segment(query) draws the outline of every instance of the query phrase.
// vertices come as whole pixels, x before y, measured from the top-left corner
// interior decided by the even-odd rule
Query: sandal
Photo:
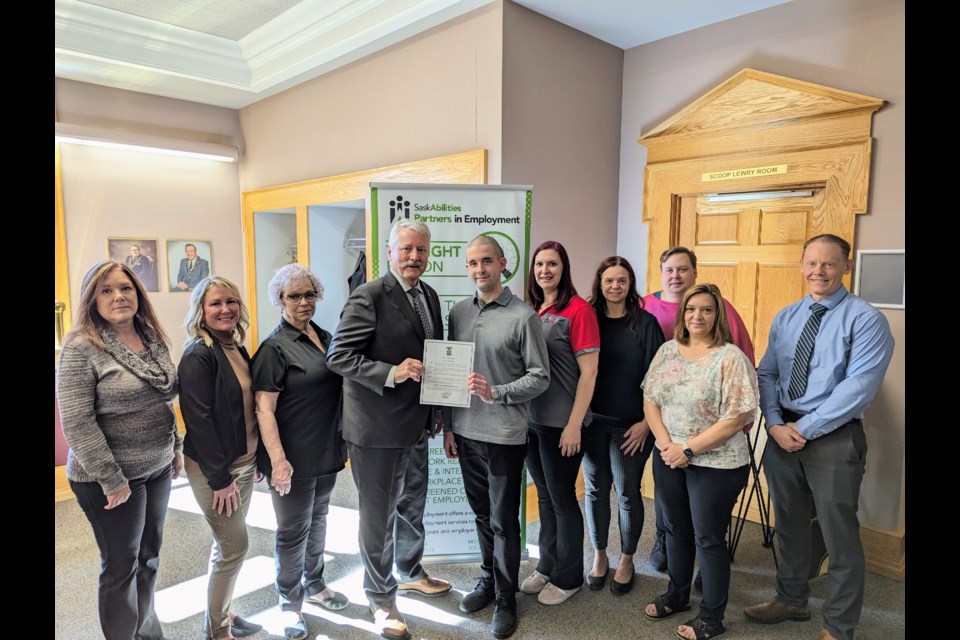
[[[656,615],[651,615],[644,610],[644,614],[647,619],[654,621],[658,621],[666,619],[676,614],[688,611],[692,608],[689,603],[676,608],[672,608],[664,604],[664,595],[656,597],[650,604],[654,605],[656,609]]]
[[[709,640],[723,634],[726,630],[725,626],[721,623],[714,625],[709,625],[699,618],[693,618],[679,626],[688,626],[694,631],[696,640]],[[688,640],[685,636],[681,635],[678,629],[676,633],[677,637],[683,640]]]

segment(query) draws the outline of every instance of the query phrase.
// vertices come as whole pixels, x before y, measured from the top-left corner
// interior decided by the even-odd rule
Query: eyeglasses
[[[318,291],[311,291],[304,293],[286,294],[282,297],[285,299],[295,303],[299,303],[301,299],[306,299],[306,301],[311,302],[315,301],[318,297]]]

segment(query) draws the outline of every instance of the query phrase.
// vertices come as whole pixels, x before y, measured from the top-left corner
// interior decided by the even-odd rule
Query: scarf
[[[107,352],[129,371],[164,394],[177,392],[177,371],[170,357],[168,349],[161,339],[152,331],[145,329],[139,332],[145,347],[144,353],[135,353],[123,344],[113,332],[107,329],[100,329],[100,335],[105,345]]]

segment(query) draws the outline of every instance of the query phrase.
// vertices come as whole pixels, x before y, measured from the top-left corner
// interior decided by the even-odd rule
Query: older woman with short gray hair
[[[323,297],[323,287],[316,275],[300,264],[288,264],[277,270],[268,285],[269,300],[281,310],[281,322],[260,346],[252,362],[252,373],[261,438],[258,450],[258,467],[268,478],[278,526],[275,549],[277,571],[276,584],[281,608],[286,614],[284,633],[289,640],[301,640],[309,634],[301,611],[304,600],[335,611],[348,605],[347,598],[326,586],[323,575],[326,519],[337,473],[344,468],[346,459],[340,416],[342,378],[328,369],[325,359],[332,335],[313,321],[317,303]]]

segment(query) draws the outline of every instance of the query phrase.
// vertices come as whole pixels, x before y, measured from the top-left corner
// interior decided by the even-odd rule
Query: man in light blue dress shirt
[[[852,268],[849,243],[831,233],[813,237],[805,243],[800,268],[810,295],[778,312],[771,327],[767,350],[758,368],[760,400],[770,438],[766,446],[764,468],[773,501],[781,558],[777,574],[777,594],[773,601],[745,608],[747,619],[768,624],[789,620],[807,620],[811,615],[808,599],[811,563],[821,560],[812,556],[809,514],[816,513],[830,560],[828,574],[830,590],[821,610],[823,625],[819,639],[851,640],[862,609],[865,565],[857,512],[867,446],[861,418],[881,385],[895,345],[885,316],[843,287],[842,279]]]

